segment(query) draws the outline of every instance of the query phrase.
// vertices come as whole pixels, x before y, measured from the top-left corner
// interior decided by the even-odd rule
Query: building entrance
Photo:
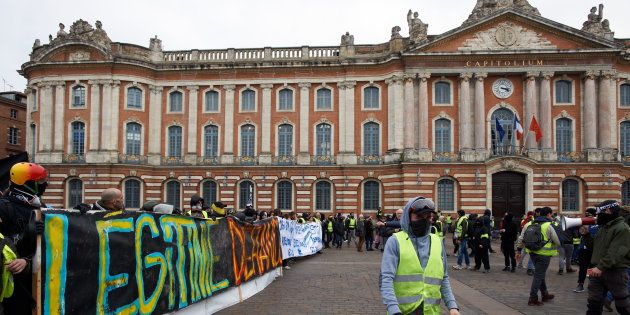
[[[492,175],[492,209],[495,222],[499,222],[504,217],[506,213],[512,213],[514,217],[520,219],[525,213],[525,193],[526,175],[524,174],[513,172],[500,172]]]

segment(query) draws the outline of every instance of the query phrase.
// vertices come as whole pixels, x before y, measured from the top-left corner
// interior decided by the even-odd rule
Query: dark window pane
[[[254,196],[254,187],[253,182],[249,181],[244,181],[239,184],[239,209],[243,209],[245,208],[247,204],[253,204]]]
[[[332,210],[331,199],[331,184],[328,182],[321,181],[316,184],[316,210],[328,210],[328,211]]]
[[[438,202],[437,206],[439,211],[454,211],[454,181],[447,179],[443,179],[438,182]]]
[[[364,183],[364,196],[363,194],[364,202],[364,210],[377,210],[380,206],[380,186],[378,182],[374,181],[369,181]]]
[[[124,193],[125,193],[124,197],[125,203],[125,208],[130,209],[139,209],[141,203],[140,198],[141,188],[141,184],[139,180],[131,179],[125,181]]]
[[[83,203],[83,185],[81,180],[74,178],[76,179],[71,179],[68,183],[68,208],[72,208],[81,203]]]
[[[292,183],[288,181],[282,181],[277,184],[277,208],[283,210],[292,210]]]
[[[202,197],[207,205],[209,205],[213,202],[217,201],[217,186],[216,182],[209,180],[203,182],[202,187]]]
[[[578,180],[568,179],[562,182],[562,211],[579,211],[579,185],[577,181]]]
[[[175,181],[171,181],[167,183],[166,188],[166,203],[172,205],[177,209],[181,209],[181,205],[180,201],[181,197],[181,186],[179,182]]]

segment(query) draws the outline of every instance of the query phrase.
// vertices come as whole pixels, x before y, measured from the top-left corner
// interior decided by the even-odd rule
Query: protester
[[[210,207],[211,211],[212,211],[210,215],[212,219],[222,218],[226,216],[226,205],[219,201],[216,201],[212,203]],[[280,216],[281,212],[275,212]]]
[[[325,248],[330,248],[330,243],[333,239],[333,235],[334,229],[333,224],[333,219],[332,215],[330,215],[327,220],[323,223],[325,227],[326,235],[326,239]],[[334,247],[334,242],[333,245]]]
[[[374,225],[369,215],[368,214],[364,214],[364,225],[365,235],[366,247],[366,251],[373,251],[374,235]]]
[[[385,245],[388,239],[392,236],[395,231],[396,230],[392,227],[388,227],[385,223],[381,226],[379,228],[377,224],[378,231],[379,229],[379,234],[381,237],[382,242],[381,240],[382,245],[380,249],[382,253],[384,250]],[[393,221],[393,219],[391,215],[386,215],[385,218],[385,222],[382,223],[384,223]]]
[[[518,232],[518,228],[517,224],[513,219],[513,214],[507,213],[503,219],[502,224],[502,229],[500,230],[501,236],[501,250],[504,256],[504,267],[503,271],[508,271],[515,272],[516,268],[515,249],[515,244],[517,237]]]
[[[453,232],[452,223],[452,215],[450,214],[448,214],[446,218],[446,222],[447,230],[448,233],[452,233]]]
[[[342,213],[338,213],[333,224],[333,230],[334,236],[333,245],[335,245],[337,249],[341,249],[343,242],[343,238],[345,233],[344,220],[341,214]]]
[[[470,263],[470,259],[468,253],[468,219],[465,215],[465,210],[459,210],[458,213],[459,218],[456,223],[454,238],[459,246],[459,250],[457,258],[457,265],[453,266],[453,269],[460,270],[462,269],[462,262],[466,262],[466,268],[471,270]]]
[[[109,188],[104,190],[101,194],[101,198],[92,205],[92,210],[111,211],[120,211],[124,210],[124,201],[122,192],[118,189],[114,188]]]
[[[573,292],[578,293],[584,292],[584,284],[586,279],[587,271],[592,266],[591,261],[593,250],[594,239],[594,235],[597,234],[597,226],[582,226],[578,229],[581,236],[580,243],[578,247],[578,257],[579,267],[578,280],[578,284],[576,288]],[[595,216],[596,211],[593,207],[586,210],[586,216],[591,217]]]
[[[517,258],[516,258],[519,263],[519,267],[523,269],[523,263],[524,259],[529,253],[528,251],[524,250],[524,246],[522,242],[523,240],[524,233],[529,225],[533,223],[536,217],[540,215],[540,208],[536,208],[533,212],[529,212],[526,218],[531,218],[529,222],[525,222],[525,224],[521,223],[522,229],[520,233],[516,243],[517,249]],[[527,274],[533,277],[534,271],[534,264],[530,254],[527,265]],[[529,213],[533,213],[530,217]]]
[[[558,253],[556,248],[561,245],[555,230],[552,226],[552,211],[549,207],[540,208],[540,216],[536,218],[533,224],[540,225],[540,238],[544,244],[540,250],[530,250],[530,254],[534,264],[535,271],[530,291],[530,295],[528,305],[533,306],[539,306],[548,301],[553,299],[555,295],[549,294],[545,279],[547,270],[550,263],[551,257],[556,256]],[[529,239],[527,232],[524,236],[524,241],[526,244]],[[541,291],[542,303],[538,298],[538,291]]]
[[[420,197],[410,200],[405,207],[401,220],[402,230],[389,239],[386,245],[381,265],[381,296],[389,314],[441,314],[440,301],[444,301],[450,315],[459,314],[459,310],[453,294],[451,288],[447,271],[446,254],[443,247],[443,243],[438,236],[430,234],[432,212],[435,211],[435,204],[430,200]],[[422,277],[415,277],[420,273]]]
[[[484,266],[483,273],[487,273],[490,271],[489,256],[489,246],[490,240],[489,231],[487,227],[482,220],[475,220],[473,228],[473,233],[471,233],[471,237],[470,242],[475,252],[474,259],[475,257],[475,265],[474,270],[476,271],[480,270],[482,262]]]
[[[475,222],[478,220],[478,215],[473,213],[468,216],[468,230],[467,234],[469,238],[473,235],[474,231]],[[470,258],[474,258],[475,252],[475,250],[472,245],[470,241],[467,244],[469,249],[471,250],[469,256]]]
[[[559,268],[558,275],[563,275],[565,267],[568,274],[576,271],[571,268],[571,259],[573,250],[572,237],[572,231],[567,230],[563,231],[560,222],[560,217],[557,217],[552,224],[557,234],[562,246],[558,248],[559,260]]]
[[[484,211],[484,215],[479,219],[483,222],[483,224],[486,228],[490,236],[494,226],[494,219],[492,216],[492,212],[489,208]],[[491,243],[491,239],[490,237],[489,243],[489,249],[490,253],[495,253],[495,252],[492,248]]]
[[[260,211],[258,214],[258,221],[260,221],[264,220],[268,218],[268,213],[265,211]]]
[[[205,219],[209,218],[208,212],[204,209],[205,204],[205,200],[198,195],[194,194],[191,198],[190,204],[191,208],[191,216],[201,218],[205,218]]]
[[[148,201],[144,203],[140,209],[140,211],[151,212],[153,212],[154,211],[154,207],[159,203],[155,201]]]
[[[350,213],[345,221],[346,238],[347,242],[347,246],[350,247],[350,244],[354,242],[354,243],[356,247],[356,238],[355,234],[356,226],[356,220],[354,217],[353,213]]]
[[[365,223],[364,225],[365,220],[364,217],[359,215],[359,219],[357,223],[356,231],[355,233],[358,239],[358,241],[356,245],[358,253],[359,252],[363,252],[363,246],[365,242]]]

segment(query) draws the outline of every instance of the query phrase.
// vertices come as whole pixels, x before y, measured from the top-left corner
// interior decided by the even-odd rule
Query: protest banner
[[[312,222],[311,223],[299,224],[294,221],[287,220],[279,218],[279,225],[282,248],[282,253],[283,259],[313,255],[322,249],[322,235],[321,224]]]
[[[39,275],[41,282],[41,314],[106,314],[121,313],[162,314],[183,309],[195,303],[209,299],[217,293],[264,275],[275,269],[283,263],[277,219],[270,219],[251,225],[242,223],[230,218],[214,221],[181,216],[138,212],[96,213],[82,215],[78,213],[55,210],[42,212],[44,223],[44,232],[41,238],[41,263]]]

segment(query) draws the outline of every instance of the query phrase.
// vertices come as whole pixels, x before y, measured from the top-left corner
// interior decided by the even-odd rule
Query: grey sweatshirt
[[[381,265],[381,280],[380,289],[383,302],[386,306],[389,314],[399,313],[400,311],[394,291],[393,281],[396,274],[399,261],[399,248],[397,238],[391,237],[386,243]],[[429,258],[429,250],[431,245],[431,241],[429,233],[423,237],[414,237],[410,230],[408,208],[414,200],[411,200],[404,209],[403,217],[401,220],[401,228],[408,233],[415,249],[422,267],[425,269]],[[458,308],[456,301],[451,288],[448,274],[446,252],[443,247],[442,254],[442,258],[444,270],[444,277],[441,284],[442,301],[443,300],[448,309],[453,309]]]

